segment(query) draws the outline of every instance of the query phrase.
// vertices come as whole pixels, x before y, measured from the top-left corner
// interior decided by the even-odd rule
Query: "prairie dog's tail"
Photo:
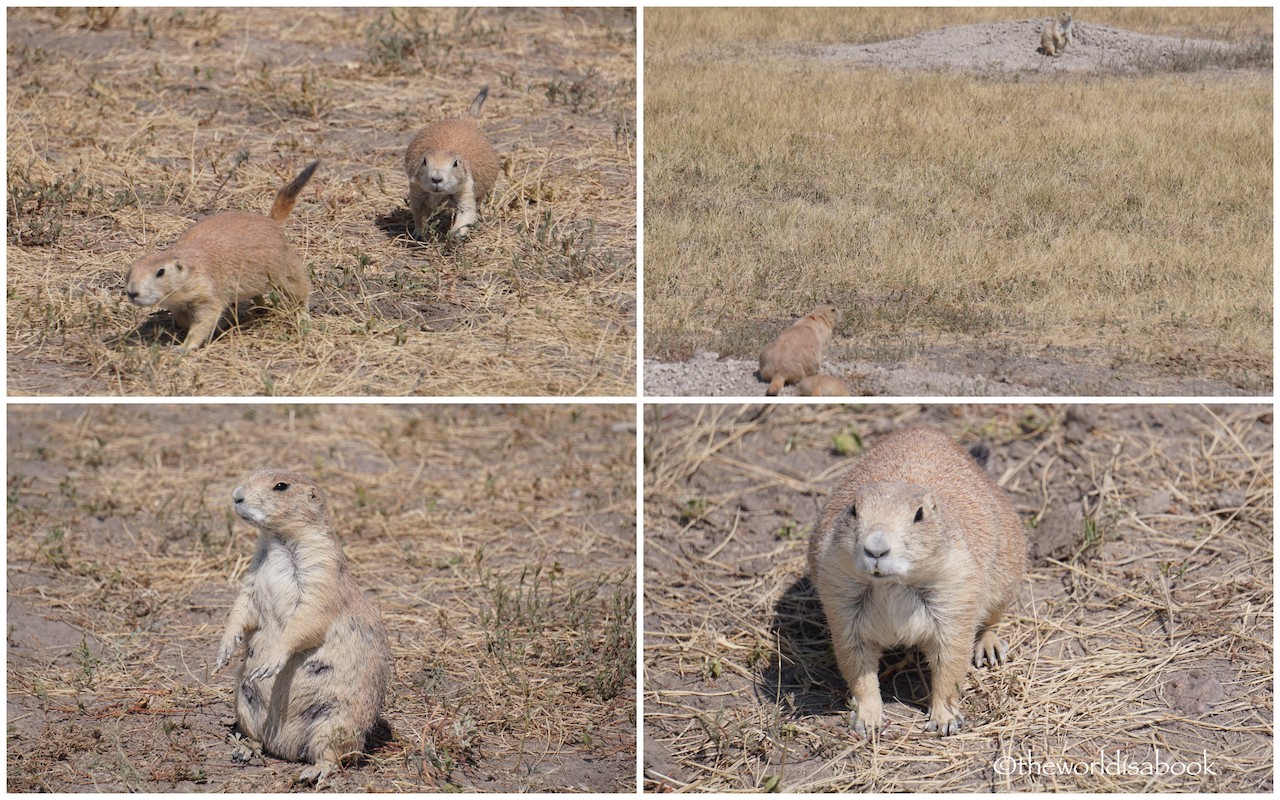
[[[473,118],[478,116],[487,96],[489,89],[489,85],[484,85],[470,106],[468,114]]]
[[[766,396],[776,396],[785,385],[785,376],[780,375],[774,377],[770,383],[766,391]]]
[[[269,214],[270,218],[278,223],[282,223],[290,213],[296,202],[298,196],[313,174],[321,161],[317,160],[309,165],[291,182],[279,190]]]

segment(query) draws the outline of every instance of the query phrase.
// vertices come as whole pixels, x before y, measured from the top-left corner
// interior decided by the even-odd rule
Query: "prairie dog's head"
[[[154,306],[176,291],[185,282],[187,269],[176,256],[168,252],[160,252],[141,257],[131,265],[126,288],[127,297],[132,304],[144,307]]]
[[[947,538],[935,499],[928,489],[914,484],[897,482],[872,482],[856,487],[852,500],[832,525],[832,545],[827,555],[840,571],[868,583],[887,581],[911,585],[936,571],[946,548]]]
[[[418,186],[428,192],[447,195],[457,194],[466,183],[468,176],[466,161],[458,154],[445,151],[427,153],[422,160],[413,177]]]
[[[1072,16],[1070,12],[1064,11],[1059,14],[1058,18],[1058,22],[1061,27],[1065,27],[1072,22]]]
[[[829,330],[833,331],[842,319],[842,312],[834,305],[826,304],[814,308],[806,317],[823,322]]]
[[[331,520],[326,499],[318,487],[304,475],[276,468],[264,468],[258,470],[232,492],[235,511],[243,519],[263,531],[283,538],[319,530],[327,531],[331,529]]]

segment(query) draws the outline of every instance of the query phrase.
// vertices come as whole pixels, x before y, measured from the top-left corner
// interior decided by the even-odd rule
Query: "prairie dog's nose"
[[[234,489],[232,494],[233,500],[236,504],[241,503],[245,499],[246,493],[243,486],[239,486]]]
[[[863,543],[864,551],[869,558],[875,559],[879,559],[888,554],[891,548],[886,533],[880,528],[875,528],[866,538]]]

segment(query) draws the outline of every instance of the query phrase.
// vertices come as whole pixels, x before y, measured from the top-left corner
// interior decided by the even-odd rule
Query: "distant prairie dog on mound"
[[[1056,57],[1061,54],[1072,41],[1073,31],[1073,23],[1071,13],[1063,11],[1054,19],[1047,21],[1042,29],[1041,38],[1041,52],[1045,55]]]
[[[304,169],[294,180],[280,189],[268,215],[238,211],[220,212],[195,223],[167,250],[141,257],[131,264],[126,291],[129,302],[142,307],[157,306],[170,311],[176,324],[187,331],[181,350],[191,351],[203,346],[212,336],[223,313],[245,299],[263,298],[275,291],[285,302],[305,309],[311,285],[304,265],[284,235],[282,226],[302,190],[318,166],[318,160]]]
[[[845,382],[835,377],[824,375],[812,375],[798,382],[797,389],[801,396],[845,397],[850,396],[849,388]]]
[[[841,319],[841,312],[834,305],[821,305],[786,329],[763,349],[759,358],[759,377],[769,383],[766,395],[777,395],[784,385],[797,382],[819,371],[832,332]]]
[[[468,117],[446,120],[432,124],[417,134],[408,147],[405,156],[405,164],[409,179],[409,201],[414,220],[413,235],[420,240],[426,237],[426,224],[440,207],[452,208],[454,214],[448,237],[465,237],[478,218],[477,207],[493,189],[501,168],[496,152],[475,121],[487,96],[489,86],[484,86],[472,102]]]
[[[313,482],[296,473],[270,468],[258,470],[232,493],[236,514],[260,530],[257,547],[242,589],[233,606],[218,654],[216,668],[224,667],[244,642],[245,657],[237,672],[236,722],[245,741],[233,754],[233,760],[244,761],[263,751],[285,759],[312,763],[300,775],[300,781],[322,783],[344,758],[359,754],[377,720],[392,666],[388,639],[378,610],[356,585],[333,529],[333,522],[324,496]]]
[[[878,669],[882,651],[899,646],[920,648],[929,664],[932,680],[928,728],[946,736],[958,732],[965,721],[959,707],[960,687],[971,660],[979,666],[1004,662],[1008,648],[992,629],[1017,594],[1025,567],[1027,542],[1023,525],[1007,496],[968,452],[944,433],[918,427],[895,432],[882,439],[856,462],[830,497],[809,547],[808,564],[829,624],[838,664],[856,703],[850,723],[862,736],[881,727],[883,718]]]

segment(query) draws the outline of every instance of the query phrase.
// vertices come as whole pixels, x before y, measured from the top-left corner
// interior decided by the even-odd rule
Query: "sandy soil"
[[[234,685],[231,670],[210,674],[219,639],[258,534],[231,512],[230,490],[259,465],[285,464],[312,474],[326,491],[355,580],[378,603],[390,633],[395,672],[383,705],[384,722],[362,758],[334,778],[333,791],[634,792],[636,748],[635,645],[635,406],[223,406],[98,405],[10,406],[8,418],[6,790],[10,791],[274,792],[287,790],[302,767],[271,757],[239,765],[230,760]]]
[[[1270,406],[884,406],[664,404],[648,407],[645,425],[645,786],[650,791],[1020,791],[1272,791],[1273,420]],[[836,668],[825,620],[804,569],[808,540],[828,494],[852,463],[835,448],[837,437],[870,446],[888,430],[915,424],[936,426],[967,442],[984,441],[990,448],[989,468],[1028,525],[1030,561],[1022,592],[1000,626],[1012,660],[999,670],[970,670],[961,697],[969,728],[946,740],[923,731],[929,690],[921,667],[881,680],[888,724],[876,741],[859,741],[848,728],[845,685]],[[1000,756],[1079,764],[1122,751],[1132,763],[1152,763],[1158,748],[1166,760],[1207,758],[1215,775],[1043,777],[1001,773]]]
[[[1036,52],[1045,18],[994,23],[948,27],[922,33],[906,39],[858,45],[844,45],[818,50],[820,56],[859,67],[886,67],[908,70],[943,70],[1003,74],[1104,73],[1134,73],[1159,70],[1186,59],[1189,54],[1202,55],[1246,51],[1246,46],[1213,41],[1145,35],[1100,24],[1076,21],[1072,44],[1059,57],[1048,57]]]
[[[1239,383],[1176,374],[1194,370],[1195,359],[1191,353],[1186,364],[1169,364],[1162,370],[1125,361],[1119,365],[1083,348],[1049,348],[1030,355],[1014,344],[1010,349],[957,344],[922,347],[892,363],[854,358],[853,353],[864,349],[852,344],[835,344],[821,372],[843,379],[854,396],[912,397],[953,396],[995,397],[1000,396],[1048,397],[1099,396],[1184,396],[1201,397],[1255,395],[1257,391],[1243,388],[1250,385],[1246,367],[1238,368]],[[763,397],[768,384],[757,377],[758,361],[721,357],[714,352],[702,351],[686,362],[645,361],[642,378],[646,397]],[[795,386],[787,386],[780,396],[796,396]]]

